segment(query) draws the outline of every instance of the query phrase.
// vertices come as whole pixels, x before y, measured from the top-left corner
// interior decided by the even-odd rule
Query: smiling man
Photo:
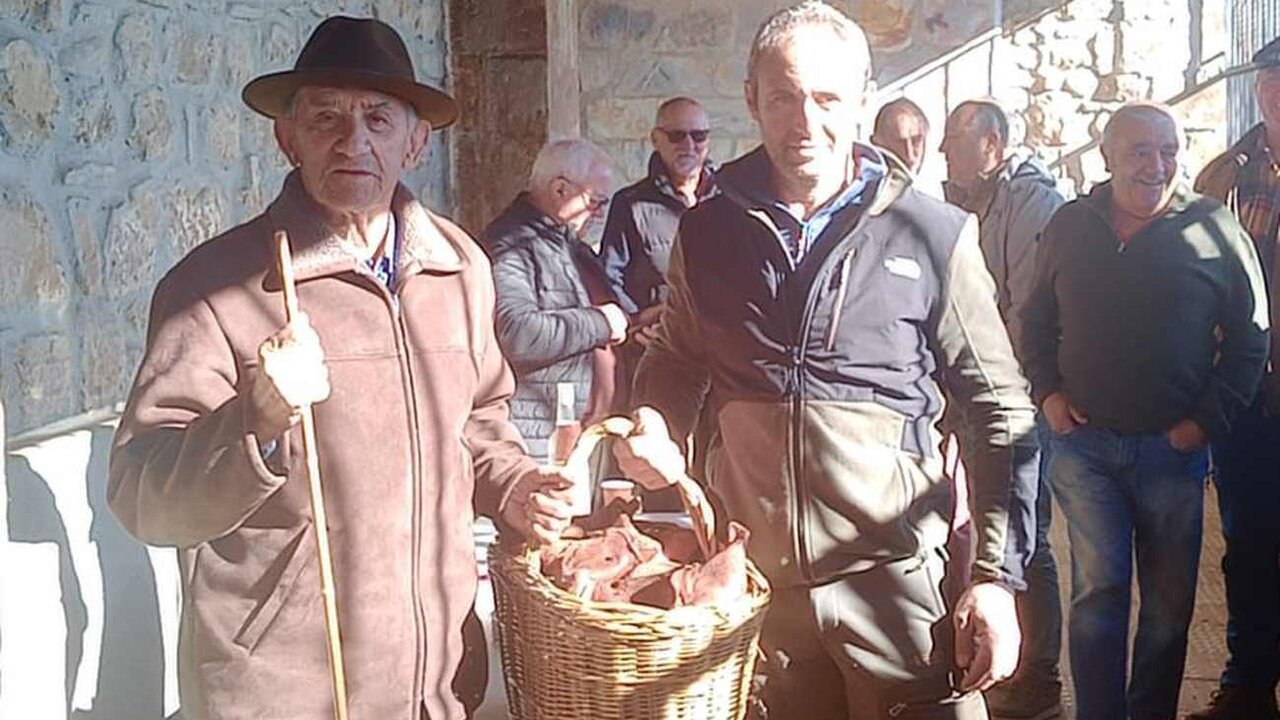
[[[769,578],[774,594],[761,641],[766,652],[755,717],[870,720],[985,719],[980,690],[1009,675],[1016,666],[1019,638],[1014,599],[1025,563],[1010,535],[1010,502],[1031,494],[1010,491],[1016,460],[1011,450],[1033,428],[1033,409],[997,309],[971,216],[914,190],[909,172],[854,136],[871,73],[868,43],[859,26],[826,3],[810,1],[781,10],[764,22],[751,47],[744,91],[763,146],[724,166],[717,176],[722,194],[685,212],[671,263],[668,304],[636,374],[635,401],[657,410],[636,410],[643,431],[614,447],[625,472],[652,490],[669,484],[686,462],[664,426],[683,439],[706,402],[719,426],[707,455],[708,484],[721,496],[730,515],[751,529],[751,557]],[[943,597],[944,554],[954,502],[953,487],[943,474],[936,423],[943,407],[941,384],[982,430],[976,434],[972,498],[977,538],[971,583],[959,599]]]
[[[515,385],[493,334],[493,285],[485,255],[458,227],[425,209],[399,181],[419,160],[431,130],[452,123],[457,110],[450,96],[417,82],[404,44],[394,29],[376,20],[333,17],[318,25],[292,70],[257,78],[242,93],[248,106],[273,120],[280,148],[295,168],[266,212],[196,248],[163,279],[154,296],[146,351],[118,431],[111,459],[108,500],[124,527],[147,543],[179,547],[184,579],[180,680],[183,716],[192,720],[267,718],[310,720],[333,717],[322,605],[299,416],[301,408],[314,403],[316,437],[325,488],[350,710],[352,720],[460,720],[477,698],[463,673],[464,628],[478,586],[472,529],[473,507],[530,536],[553,539],[566,523],[569,508],[556,491],[563,479],[537,471],[508,418],[507,400]],[[278,229],[290,234],[302,316],[287,324],[272,239]]]
[[[1237,415],[1251,403],[1268,353],[1267,298],[1252,241],[1224,205],[1186,190],[1178,181],[1179,128],[1166,107],[1133,103],[1115,112],[1104,130],[1102,152],[1112,179],[1058,210],[1043,231],[1035,281],[1024,314],[1022,360],[1051,431],[1047,476],[1068,524],[1073,572],[1069,643],[1078,717],[1099,720],[1175,718],[1197,579],[1207,441],[1225,438]],[[1134,558],[1142,603],[1126,692],[1126,655]]]

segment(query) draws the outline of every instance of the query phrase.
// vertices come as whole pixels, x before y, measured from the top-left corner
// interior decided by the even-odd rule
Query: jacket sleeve
[[[1058,225],[1051,221],[1042,234],[1037,255],[1036,269],[1027,301],[1020,314],[1022,323],[1018,350],[1023,369],[1031,385],[1032,395],[1037,406],[1041,405],[1045,398],[1061,389],[1062,383],[1058,362],[1058,348],[1061,331],[1055,286],[1061,245],[1069,236],[1062,233]]]
[[[238,373],[235,357],[209,305],[202,299],[184,293],[167,279],[157,290],[153,301],[146,349],[114,441],[109,468],[107,495],[109,506],[127,531],[149,544],[191,547],[234,531],[287,480],[264,462],[257,437],[249,432],[249,403],[236,386]],[[277,447],[272,464],[287,468],[287,448]],[[288,446],[288,434],[279,443]]]
[[[1269,304],[1260,264],[1252,240],[1223,207],[1214,214],[1221,219],[1215,234],[1222,238],[1226,273],[1226,290],[1219,317],[1219,326],[1222,331],[1218,360],[1192,414],[1192,418],[1212,439],[1220,440],[1227,434],[1236,415],[1253,401],[1269,354]]]
[[[636,313],[639,309],[638,304],[625,292],[625,276],[626,270],[631,261],[631,251],[630,246],[632,234],[631,208],[625,200],[615,193],[601,239],[600,258],[610,290],[627,313]]]
[[[1022,323],[1021,313],[1028,301],[1034,285],[1036,261],[1041,233],[1054,213],[1063,203],[1061,196],[1054,190],[1038,183],[1028,183],[1029,187],[1021,192],[1014,200],[1012,213],[1008,221],[1005,258],[1009,307],[1003,310],[1009,334],[1015,351],[1021,347]]]
[[[693,432],[710,384],[698,318],[692,299],[682,241],[677,237],[670,259],[668,279],[669,295],[661,315],[656,335],[646,349],[638,365],[633,383],[633,406],[649,405],[659,410],[664,416],[672,435],[678,441]]]
[[[947,264],[938,311],[934,319],[935,342],[946,386],[972,428],[975,446],[968,455],[974,459],[970,469],[971,503],[976,532],[976,553],[972,575],[975,581],[999,581],[1019,590],[1025,587],[1022,578],[1029,548],[1033,547],[1032,529],[1016,519],[1033,515],[1036,487],[1015,487],[1015,483],[1028,484],[1037,480],[1029,465],[1037,462],[1034,433],[1034,409],[994,300],[994,285],[979,247],[976,220],[971,216],[966,222]]]
[[[463,434],[471,455],[475,480],[475,505],[477,513],[497,520],[517,479],[536,468],[535,462],[529,458],[523,440],[509,418],[509,399],[514,391],[515,383],[511,370],[501,353],[492,321],[495,299],[491,275],[487,272],[478,272],[475,279],[479,300],[478,317],[487,319],[479,323],[478,337],[473,339],[479,346],[476,355],[478,380],[471,412],[464,426]],[[475,261],[483,266],[483,258]]]
[[[580,307],[560,309],[543,309],[539,306],[535,284],[535,269],[530,254],[517,247],[498,252],[493,261],[493,275],[497,296],[495,313],[497,338],[502,351],[518,373],[526,373],[609,344],[610,328],[603,312],[593,307]]]

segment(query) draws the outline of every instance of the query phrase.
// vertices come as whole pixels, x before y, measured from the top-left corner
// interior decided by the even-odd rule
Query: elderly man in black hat
[[[1226,548],[1223,565],[1228,602],[1227,641],[1229,655],[1220,685],[1208,708],[1191,716],[1192,720],[1274,720],[1278,715],[1274,690],[1280,677],[1280,522],[1280,442],[1280,378],[1275,371],[1277,333],[1273,332],[1270,361],[1261,390],[1227,437],[1213,445],[1218,502]],[[1278,238],[1280,230],[1280,40],[1276,38],[1252,56],[1256,73],[1255,90],[1262,121],[1226,152],[1209,163],[1196,180],[1196,190],[1227,203],[1251,237],[1260,258],[1269,290],[1272,323],[1277,317],[1275,282]]]
[[[382,22],[333,16],[316,28],[291,71],[259,77],[243,90],[246,104],[274,121],[275,137],[295,168],[266,212],[196,248],[163,279],[154,296],[147,348],[114,444],[108,489],[111,508],[129,531],[147,543],[180,547],[185,586],[180,675],[184,716],[190,720],[333,718],[320,585],[298,417],[312,403],[324,482],[351,719],[458,720],[468,715],[461,695],[465,628],[478,586],[472,532],[473,511],[489,514],[531,537],[554,538],[568,520],[562,478],[536,470],[507,414],[514,382],[493,335],[493,284],[485,256],[463,231],[421,205],[398,180],[417,163],[431,130],[450,124],[457,113],[452,97],[416,81],[407,51],[397,32]],[[271,238],[282,229],[290,237],[303,315],[286,323]]]

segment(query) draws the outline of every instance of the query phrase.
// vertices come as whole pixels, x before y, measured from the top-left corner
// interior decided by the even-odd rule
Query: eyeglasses
[[[564,176],[559,177],[572,186],[579,192],[585,192],[588,196],[588,208],[592,211],[598,210],[608,204],[610,200],[610,196],[597,194],[585,185]]]
[[[669,142],[673,144],[678,144],[684,141],[686,137],[691,138],[695,144],[701,144],[707,141],[710,133],[710,129],[697,129],[691,130],[675,129],[675,130],[658,127],[657,130],[665,135]]]

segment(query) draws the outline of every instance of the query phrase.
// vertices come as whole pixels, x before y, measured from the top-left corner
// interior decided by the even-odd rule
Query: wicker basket
[[[540,555],[498,544],[490,547],[489,561],[496,602],[496,626],[512,720],[737,720],[744,716],[756,657],[756,645],[769,597],[768,583],[753,565],[748,564],[748,594],[728,606],[692,606],[666,610],[626,603],[599,603],[586,601],[553,585],[540,571]]]
[[[541,572],[539,553],[501,542],[490,547],[488,564],[496,601],[495,623],[512,720],[738,720],[745,715],[757,651],[757,642],[769,598],[769,584],[748,560],[748,592],[732,602],[715,606],[690,606],[667,610],[627,603],[602,603],[585,600],[554,585]]]

